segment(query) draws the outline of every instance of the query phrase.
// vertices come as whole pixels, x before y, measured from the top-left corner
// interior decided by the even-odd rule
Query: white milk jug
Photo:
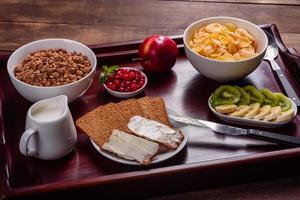
[[[43,100],[37,102],[31,106],[27,113],[26,124],[25,132],[23,134],[20,140],[19,147],[21,153],[26,156],[33,156],[42,159],[47,160],[51,160],[58,159],[66,155],[73,150],[77,140],[77,135],[76,130],[73,119],[68,106],[68,101],[67,96],[63,95]]]

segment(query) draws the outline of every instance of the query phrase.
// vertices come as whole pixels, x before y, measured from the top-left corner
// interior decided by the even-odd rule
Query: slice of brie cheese
[[[128,128],[135,134],[142,137],[146,138],[146,139],[154,141],[166,146],[172,149],[176,149],[183,139],[183,135],[179,132],[167,126],[156,121],[150,120],[140,116],[133,116],[130,120],[128,124]]]
[[[156,155],[159,149],[159,144],[156,143],[127,133],[119,130],[114,129],[108,141],[103,144],[102,148],[106,150],[116,154],[120,157],[130,160],[135,160],[143,164],[148,164],[150,163],[152,158]]]

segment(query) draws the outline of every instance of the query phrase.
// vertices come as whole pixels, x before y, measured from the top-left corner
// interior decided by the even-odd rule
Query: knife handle
[[[272,142],[286,145],[295,147],[299,147],[300,145],[300,138],[292,136],[280,134],[275,133],[271,132],[261,131],[253,129],[249,129],[247,135],[252,136],[256,138],[257,138]]]
[[[292,86],[285,75],[283,73],[281,69],[279,69],[275,70],[275,71],[288,97],[294,101],[298,108],[299,105],[300,107],[300,100],[293,88]],[[277,62],[276,64],[278,65]]]

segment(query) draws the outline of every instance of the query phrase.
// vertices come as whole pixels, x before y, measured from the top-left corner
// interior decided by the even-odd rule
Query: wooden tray
[[[0,54],[1,63],[0,72],[0,98],[0,131],[0,155],[1,197],[41,196],[46,194],[50,197],[74,196],[79,197],[96,191],[100,198],[106,196],[111,198],[118,196],[143,197],[184,191],[223,185],[294,174],[299,174],[300,148],[291,148],[244,137],[223,136],[204,129],[190,127],[190,137],[187,147],[179,154],[170,160],[156,165],[145,167],[128,166],[116,163],[100,155],[92,146],[87,136],[78,129],[78,142],[75,151],[63,159],[55,161],[44,161],[34,158],[22,156],[18,149],[19,138],[24,130],[26,113],[31,104],[19,95],[9,80],[6,68],[6,62],[10,52]],[[207,104],[208,97],[220,84],[201,75],[193,68],[186,58],[183,49],[182,36],[174,37],[180,50],[180,55],[175,66],[171,72],[160,76],[148,76],[149,82],[143,95],[152,96],[162,96],[168,106],[174,109],[179,113],[192,117],[219,122],[221,121],[209,111]],[[132,58],[137,57],[137,50],[141,41],[91,46],[98,58],[99,66],[106,64],[117,64],[123,66],[139,67],[139,63],[132,63]],[[69,105],[74,120],[98,106],[112,101],[117,102],[121,100],[108,95],[98,83],[97,77],[99,73],[99,69],[93,83],[85,95]],[[300,62],[300,56],[292,49],[287,49],[282,42],[277,29],[275,25],[261,25],[263,29],[273,34],[280,49],[280,57],[276,59],[300,96],[300,88],[295,73],[299,74]],[[255,84],[258,88],[267,87],[274,91],[282,91],[268,63],[263,61],[257,70],[243,80],[236,82],[236,84]],[[271,131],[285,134],[300,136],[300,117],[299,114],[291,124]]]

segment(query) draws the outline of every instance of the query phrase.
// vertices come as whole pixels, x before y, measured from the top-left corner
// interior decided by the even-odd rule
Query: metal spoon
[[[288,97],[294,101],[298,108],[299,105],[300,107],[300,100],[287,78],[283,73],[280,67],[274,59],[278,56],[278,48],[276,43],[273,37],[270,33],[266,32],[265,32],[268,38],[268,46],[265,55],[263,59],[269,62],[272,68],[272,69],[277,75]]]

